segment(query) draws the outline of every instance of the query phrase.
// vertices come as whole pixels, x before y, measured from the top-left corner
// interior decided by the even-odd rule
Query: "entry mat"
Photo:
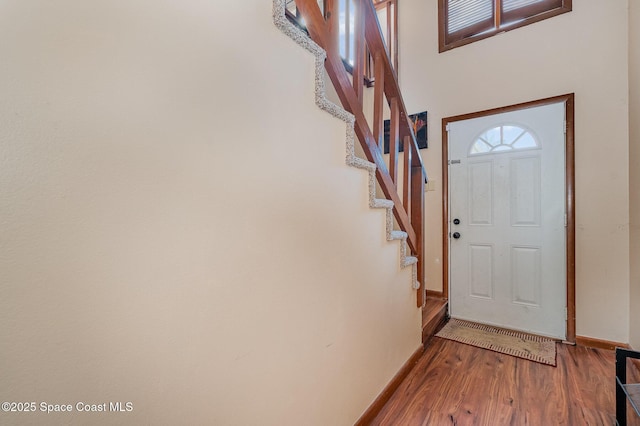
[[[556,341],[550,338],[519,332],[452,318],[435,336],[521,358],[556,367]]]

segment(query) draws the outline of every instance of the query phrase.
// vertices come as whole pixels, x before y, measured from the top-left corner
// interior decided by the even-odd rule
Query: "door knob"
[[[460,224],[460,220],[457,218],[456,217],[453,221],[454,226],[455,225],[459,225]]]
[[[453,234],[453,238],[455,239],[459,239],[461,235],[459,232],[454,232]]]

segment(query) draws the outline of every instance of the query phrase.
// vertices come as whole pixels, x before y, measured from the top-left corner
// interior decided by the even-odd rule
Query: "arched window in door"
[[[526,129],[516,125],[511,124],[493,127],[480,134],[470,146],[469,156],[503,151],[526,150],[536,149],[540,147],[539,143],[533,135]]]

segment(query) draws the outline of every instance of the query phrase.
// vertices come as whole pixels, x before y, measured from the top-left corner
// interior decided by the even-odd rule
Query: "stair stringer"
[[[391,200],[376,198],[376,164],[355,155],[355,134],[354,127],[355,117],[343,108],[329,100],[326,96],[324,74],[324,65],[327,53],[305,33],[290,22],[285,15],[285,0],[273,0],[273,17],[274,23],[282,32],[293,40],[299,45],[313,54],[315,58],[315,102],[318,107],[346,123],[346,164],[353,167],[366,170],[369,176],[368,182],[369,200],[369,208],[386,208],[386,240],[391,241],[400,241],[400,264],[402,268],[412,266],[412,288],[419,289],[420,285],[417,279],[417,257],[408,255],[407,232],[394,230],[393,209],[394,204]]]

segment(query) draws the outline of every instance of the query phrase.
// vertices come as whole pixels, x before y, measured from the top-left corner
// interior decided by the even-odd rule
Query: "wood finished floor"
[[[557,368],[434,337],[419,362],[375,419],[372,425],[434,425],[485,425],[489,426],[518,425],[548,426],[553,425],[615,425],[615,360],[613,351],[558,344]],[[629,367],[629,382],[640,382],[640,375],[633,367]],[[629,425],[640,425],[631,408],[628,408]]]

